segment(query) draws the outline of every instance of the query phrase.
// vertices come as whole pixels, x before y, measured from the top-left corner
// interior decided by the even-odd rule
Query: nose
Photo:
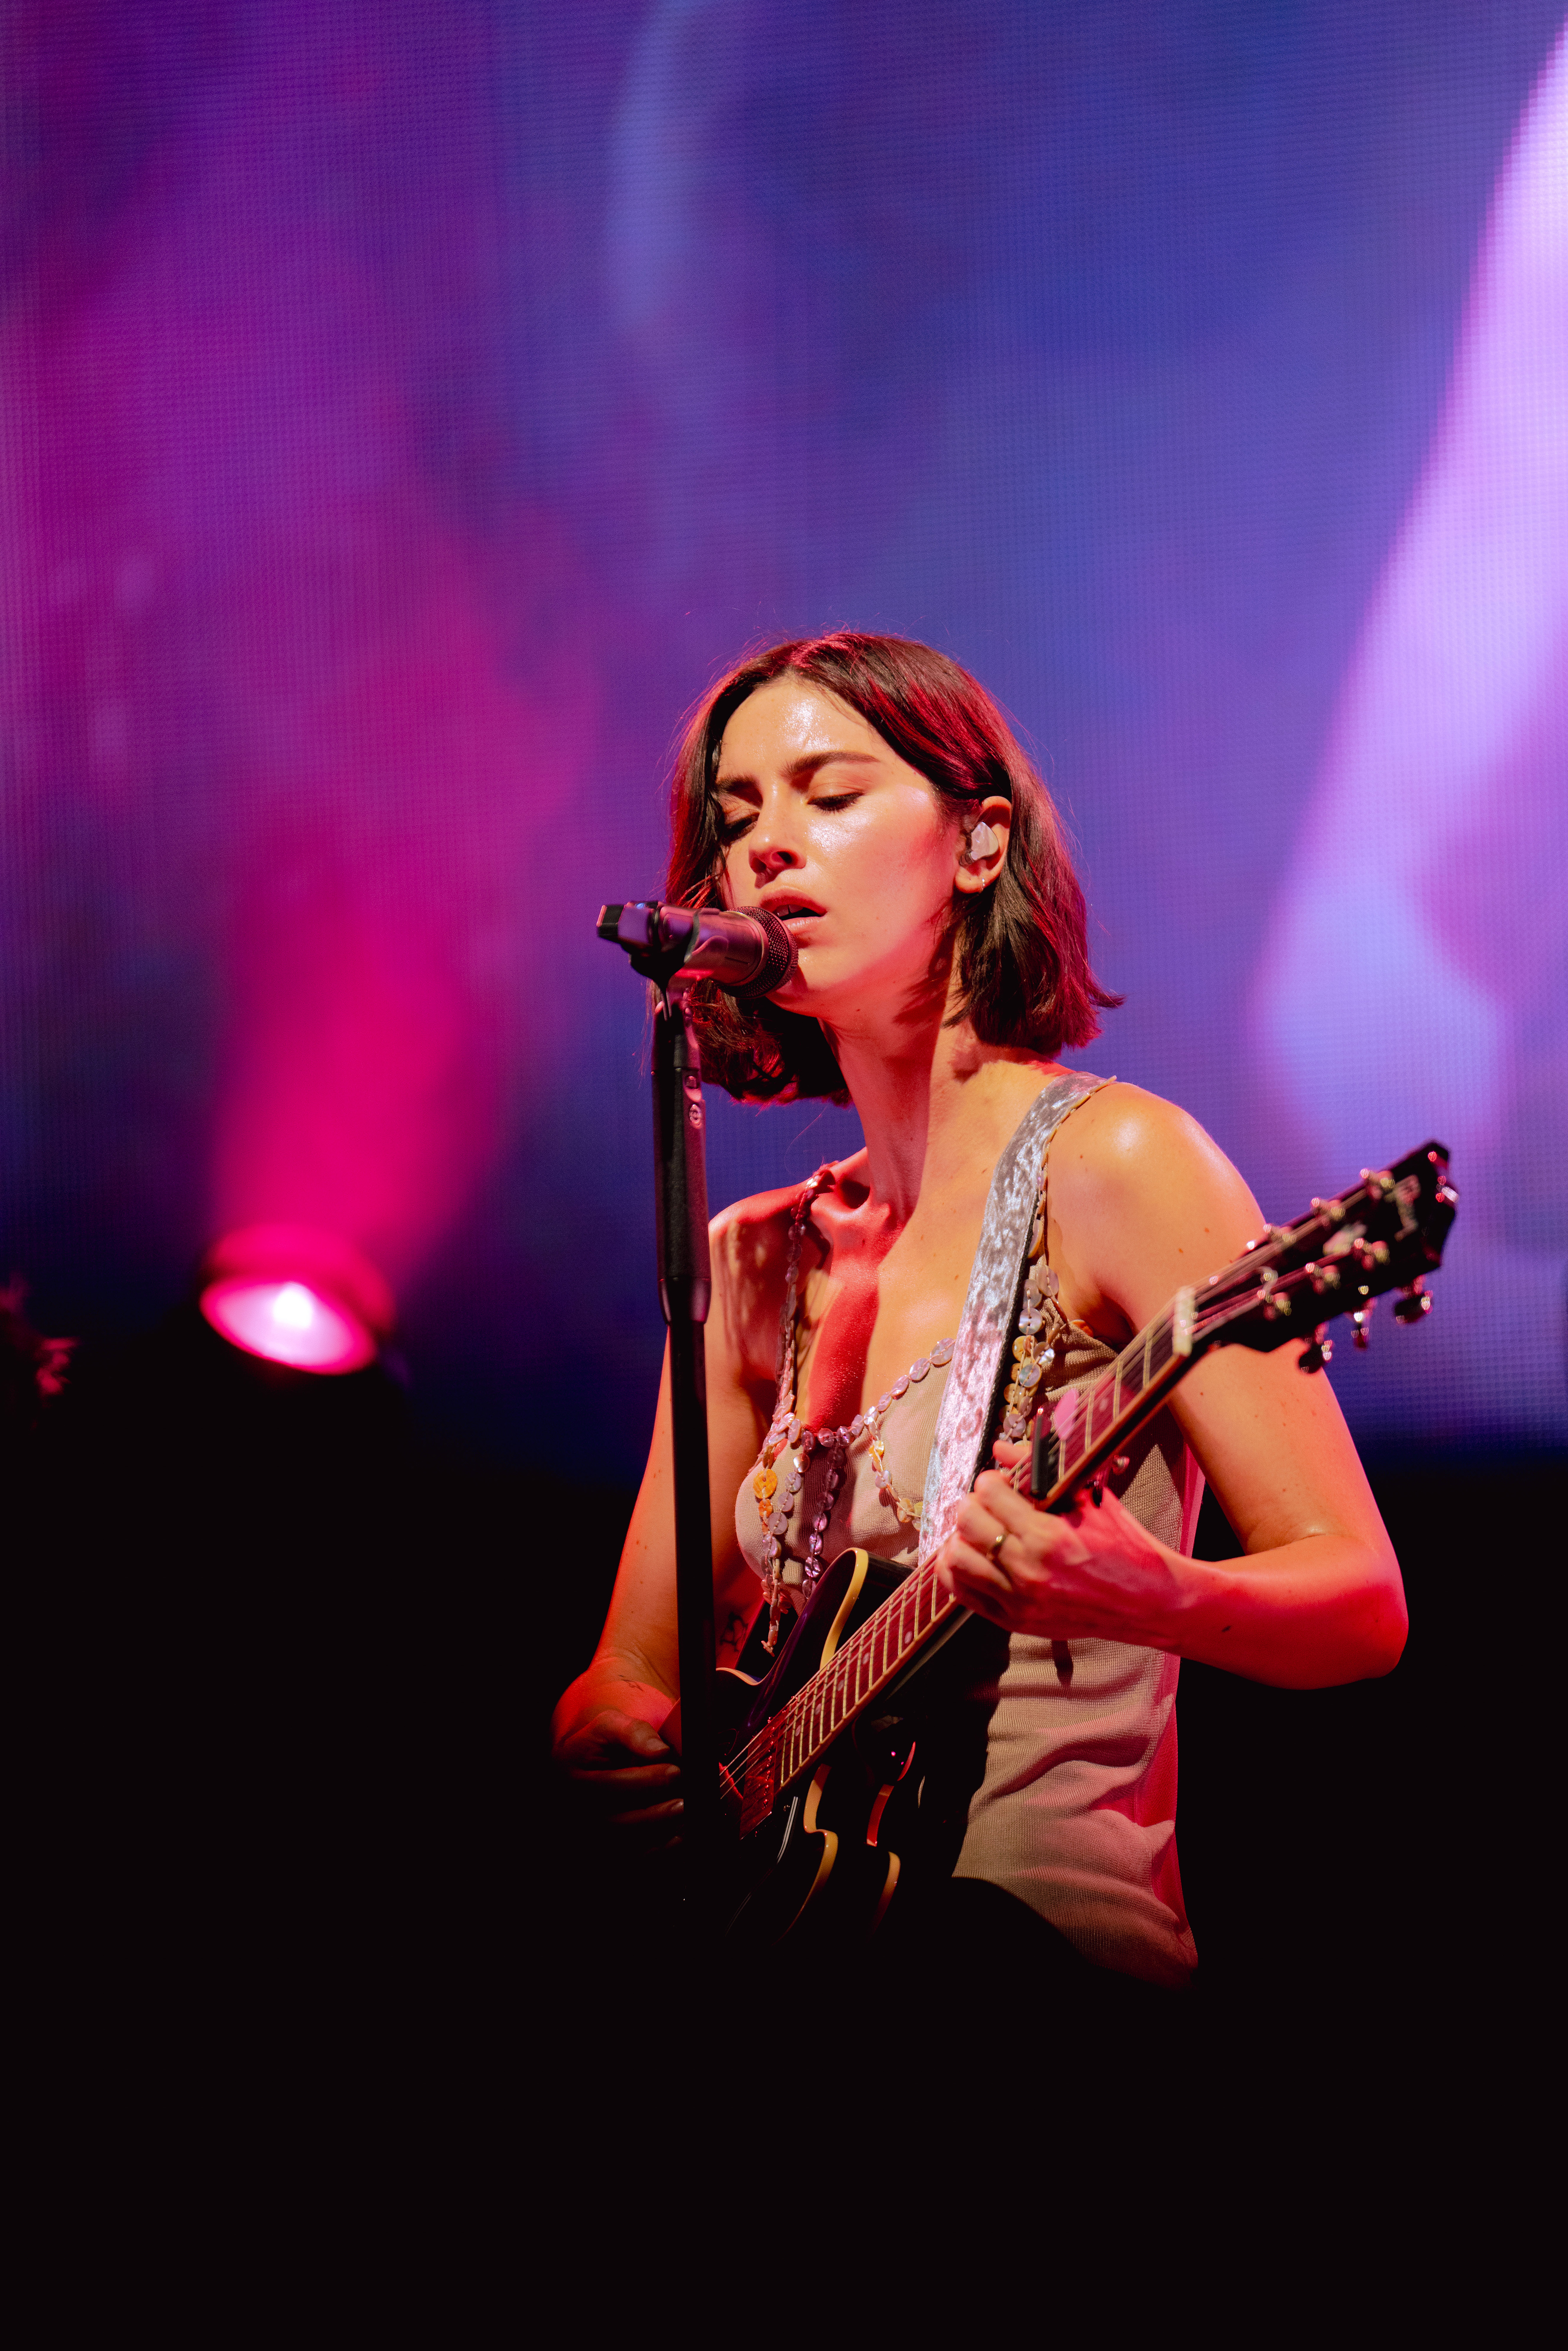
[[[804,862],[801,855],[786,836],[787,825],[783,812],[775,805],[765,805],[747,845],[752,874],[758,886],[765,886],[782,872],[799,867]]]

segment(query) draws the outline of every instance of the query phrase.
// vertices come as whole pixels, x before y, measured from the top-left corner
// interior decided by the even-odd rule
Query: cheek
[[[840,868],[852,876],[863,904],[896,909],[905,919],[925,919],[946,905],[953,894],[954,855],[944,833],[931,822],[928,807],[918,801],[914,807],[892,810],[879,810],[862,825],[847,829],[838,845]]]

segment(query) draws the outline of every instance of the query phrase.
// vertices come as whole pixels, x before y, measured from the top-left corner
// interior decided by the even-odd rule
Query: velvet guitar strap
[[[1071,1072],[1047,1085],[1031,1103],[997,1162],[929,1462],[924,1492],[919,1562],[923,1567],[946,1541],[977,1475],[988,1464],[988,1444],[1000,1418],[1002,1397],[1011,1374],[1011,1343],[1027,1270],[1045,1151],[1060,1124],[1078,1103],[1108,1081],[1085,1072]]]

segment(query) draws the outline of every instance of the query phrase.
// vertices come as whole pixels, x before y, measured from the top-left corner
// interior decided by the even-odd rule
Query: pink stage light
[[[224,1337],[248,1353],[304,1370],[328,1374],[362,1369],[378,1353],[375,1339],[356,1318],[343,1312],[319,1293],[298,1281],[256,1283],[243,1280],[210,1286],[200,1301],[204,1316]]]
[[[394,1325],[395,1311],[391,1290],[376,1269],[350,1244],[308,1227],[277,1225],[247,1228],[222,1238],[204,1257],[199,1274],[200,1311],[221,1336],[246,1353],[299,1370],[326,1375],[361,1370],[373,1361]]]

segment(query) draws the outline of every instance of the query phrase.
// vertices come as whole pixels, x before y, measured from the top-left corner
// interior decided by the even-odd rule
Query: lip
[[[770,896],[760,897],[756,903],[757,910],[775,913],[787,921],[793,915],[800,914],[820,917],[825,914],[825,908],[804,893],[780,890]]]

